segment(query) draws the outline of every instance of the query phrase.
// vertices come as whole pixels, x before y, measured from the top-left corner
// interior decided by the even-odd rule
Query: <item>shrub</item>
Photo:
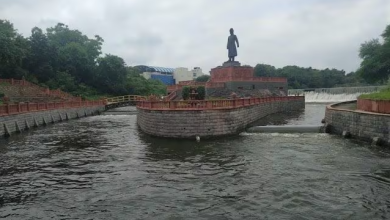
[[[188,100],[190,95],[190,88],[188,86],[184,86],[186,87],[183,87],[182,92],[182,97],[184,100]]]
[[[197,94],[198,92],[197,97],[197,99],[200,100],[204,100],[206,95],[206,91],[204,86],[199,86],[197,89]]]

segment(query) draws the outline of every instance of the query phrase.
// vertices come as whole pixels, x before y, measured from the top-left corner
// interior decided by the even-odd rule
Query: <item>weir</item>
[[[318,93],[337,94],[354,94],[361,93],[359,94],[366,93],[370,93],[374,92],[379,91],[385,88],[387,86],[365,86],[361,87],[345,87],[325,88],[318,88],[298,89],[292,89],[288,90],[288,95],[297,95],[306,93],[311,92]]]
[[[340,102],[351,101],[355,100],[362,94],[376,92],[381,90],[385,88],[385,86],[368,86],[364,87],[348,87],[328,88],[306,89],[296,89],[288,90],[288,95],[290,96],[301,95],[305,95],[305,103],[329,103]]]

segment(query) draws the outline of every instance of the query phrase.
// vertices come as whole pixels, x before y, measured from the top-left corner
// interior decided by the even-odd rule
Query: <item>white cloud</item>
[[[244,64],[266,63],[280,67],[287,65],[310,66],[314,68],[335,68],[353,71],[359,66],[358,50],[361,43],[372,38],[378,37],[390,22],[390,4],[388,0],[331,0],[327,1],[315,0],[248,0],[244,1],[224,0],[195,0],[191,1],[175,0],[166,1],[152,0],[106,0],[102,1],[88,0],[81,1],[71,0],[1,0],[0,5],[0,13],[3,19],[7,19],[14,23],[15,27],[27,37],[34,26],[45,28],[53,26],[59,21],[90,36],[98,34],[105,40],[103,51],[123,57],[129,65],[145,64],[172,67],[182,66],[191,68],[197,66],[202,67],[205,72],[227,60],[226,42],[229,28],[233,26],[240,41],[237,59]]]

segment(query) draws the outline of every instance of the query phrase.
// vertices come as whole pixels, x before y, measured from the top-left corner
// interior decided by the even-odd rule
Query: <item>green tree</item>
[[[123,59],[117,56],[108,54],[104,57],[98,59],[97,77],[97,81],[101,87],[105,88],[106,92],[117,95],[126,94],[128,90],[126,89],[125,85],[127,74],[127,70],[125,66],[125,63]]]
[[[204,100],[206,95],[206,91],[204,86],[200,86],[198,87],[197,88],[197,94],[198,92],[197,97],[197,99],[200,100]]]
[[[185,85],[182,89],[182,97],[184,100],[188,100],[190,96],[190,87],[186,86]]]
[[[17,33],[13,26],[13,24],[6,20],[0,20],[0,73],[1,77],[19,77],[23,76],[24,72],[21,68],[23,64],[22,62],[28,53],[28,44],[27,40]]]
[[[194,80],[197,82],[205,82],[209,81],[210,77],[210,75],[203,75],[198,77]]]
[[[277,69],[273,66],[266,64],[257,64],[254,69],[254,75],[260,77],[275,77],[277,74]]]
[[[60,89],[76,95],[80,95],[86,98],[94,97],[100,94],[111,95],[118,95],[137,94],[141,95],[160,94],[166,94],[166,86],[160,82],[155,80],[147,80],[141,76],[139,71],[135,68],[131,67],[127,67],[123,59],[114,55],[108,55],[102,56],[101,48],[104,41],[100,36],[96,35],[91,39],[78,30],[70,29],[67,25],[60,23],[52,27],[46,29],[46,33],[37,27],[32,28],[30,37],[24,38],[14,29],[13,24],[8,21],[0,20],[0,77],[7,78],[21,78],[23,75],[27,80],[51,89]]]
[[[378,82],[382,84],[386,82],[389,77],[390,73],[390,25],[388,25],[382,35],[381,35],[384,41],[382,44],[378,39],[374,39],[363,43],[360,48],[359,55],[362,60],[360,67],[357,72],[363,78],[368,82],[373,83]]]

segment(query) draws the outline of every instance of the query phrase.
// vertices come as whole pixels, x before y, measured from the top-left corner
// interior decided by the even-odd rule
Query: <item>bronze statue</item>
[[[236,44],[237,42],[237,47],[239,47],[239,43],[238,39],[236,35],[234,35],[234,31],[232,27],[230,30],[230,37],[229,35],[227,45],[229,61],[227,62],[233,62],[236,56],[237,56],[237,51]]]

